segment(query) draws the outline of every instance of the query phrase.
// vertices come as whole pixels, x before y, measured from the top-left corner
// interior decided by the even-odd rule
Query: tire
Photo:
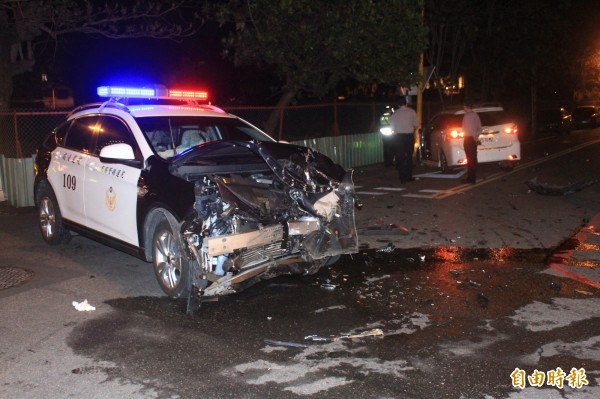
[[[164,292],[171,298],[179,298],[186,297],[189,293],[190,272],[189,261],[183,254],[179,238],[174,235],[171,226],[167,220],[163,220],[157,226],[154,232],[152,242],[152,255],[155,275],[159,285]]]
[[[336,256],[331,256],[327,258],[326,259],[323,266],[331,266],[335,264],[341,257],[341,255],[334,255]]]
[[[452,173],[452,169],[448,164],[447,159],[443,151],[440,154],[440,162],[441,172],[444,174],[448,174]]]
[[[319,272],[322,268],[331,266],[337,262],[341,257],[341,255],[336,255],[314,260],[311,262],[303,264],[304,272],[303,274],[310,275],[317,274],[315,273]]]
[[[500,162],[499,165],[500,169],[505,172],[508,172],[514,169],[515,165],[515,162],[505,161],[507,162]]]
[[[416,151],[414,157],[415,162],[415,166],[422,166],[423,164],[422,148],[421,150],[420,146]]]
[[[53,245],[65,244],[69,242],[71,238],[71,234],[64,226],[61,213],[55,196],[51,188],[45,184],[42,184],[38,190],[36,198],[38,213],[38,221],[41,234],[43,238],[48,244]]]

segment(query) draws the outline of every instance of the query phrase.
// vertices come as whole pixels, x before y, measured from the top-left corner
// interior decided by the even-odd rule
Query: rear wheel
[[[448,174],[452,173],[452,169],[448,164],[447,159],[443,151],[440,154],[440,162],[441,172],[444,174]]]
[[[515,162],[508,161],[504,161],[499,163],[500,169],[505,172],[508,172],[514,169],[515,165]]]
[[[419,146],[415,152],[414,158],[415,160],[415,164],[416,166],[420,166],[423,165],[423,159],[422,148]]]
[[[187,296],[189,292],[190,269],[188,260],[183,254],[179,238],[174,235],[173,230],[170,224],[167,220],[163,220],[158,225],[154,233],[152,244],[154,271],[160,287],[170,298],[179,298]]]
[[[64,227],[60,210],[57,203],[55,196],[51,188],[46,185],[43,185],[38,189],[37,198],[38,218],[40,231],[43,238],[49,245],[57,245],[70,242],[71,237],[70,232]]]

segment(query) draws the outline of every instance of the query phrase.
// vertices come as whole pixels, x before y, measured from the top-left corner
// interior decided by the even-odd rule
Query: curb
[[[593,260],[588,260],[582,265],[580,261],[578,262],[573,255],[580,251],[584,251],[583,247],[598,246],[595,244],[588,244],[586,241],[600,234],[600,214],[597,214],[581,229],[568,241],[570,246],[565,249],[560,249],[551,256],[548,266],[548,272],[557,276],[574,280],[600,290],[600,262]],[[596,273],[585,273],[588,274],[595,274],[595,276],[586,276],[578,270],[584,270],[587,272],[598,272]],[[589,252],[589,249],[584,250]]]

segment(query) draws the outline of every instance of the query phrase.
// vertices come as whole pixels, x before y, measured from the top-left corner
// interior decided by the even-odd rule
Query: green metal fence
[[[354,168],[360,166],[375,164],[383,162],[382,141],[379,132],[331,137],[325,137],[302,140],[291,142],[295,144],[313,148],[326,155],[334,161],[346,168]]]

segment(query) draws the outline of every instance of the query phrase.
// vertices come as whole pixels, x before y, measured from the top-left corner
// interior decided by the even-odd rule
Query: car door
[[[105,114],[100,122],[101,128],[98,132],[94,151],[91,155],[86,167],[85,191],[87,224],[89,228],[111,237],[135,246],[139,246],[137,226],[137,190],[141,169],[119,163],[104,163],[100,161],[99,153],[106,145],[124,143],[131,146],[137,159],[141,161],[142,156],[133,135],[123,120],[115,116]]]
[[[89,158],[94,139],[94,132],[99,128],[98,121],[98,116],[92,115],[78,118],[57,129],[57,136],[62,136],[62,129],[67,129],[65,135],[52,152],[50,166],[48,170],[48,179],[54,191],[63,218],[70,221],[83,226],[86,224],[85,217],[85,192],[84,186],[85,166]]]
[[[440,149],[443,145],[444,140],[442,127],[445,119],[445,115],[437,115],[431,122],[429,128],[429,137],[430,159],[433,161],[439,161]]]

